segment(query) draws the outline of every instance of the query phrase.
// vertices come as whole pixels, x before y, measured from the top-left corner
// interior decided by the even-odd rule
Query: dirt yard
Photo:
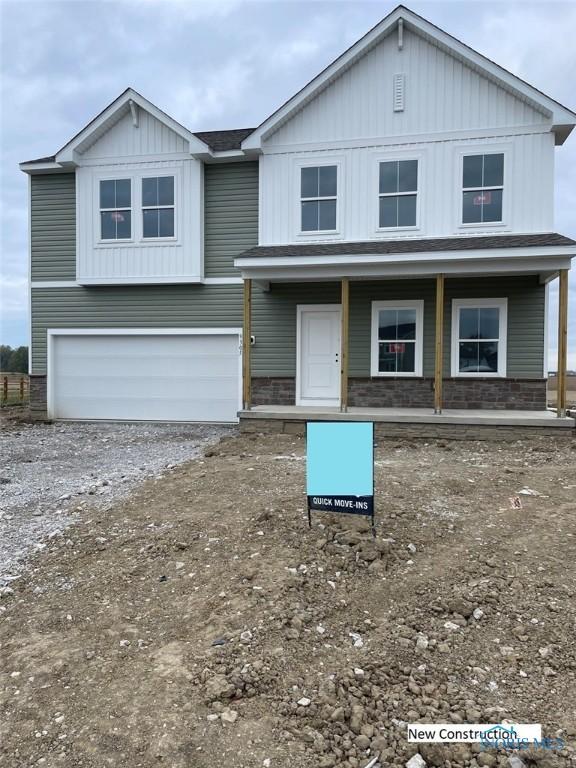
[[[571,442],[490,443],[381,441],[377,448],[377,540],[355,519],[318,514],[310,531],[305,515],[303,439],[293,436],[240,436],[233,433],[197,459],[148,480],[128,497],[105,509],[86,504],[75,523],[49,540],[25,574],[3,590],[0,600],[0,765],[12,768],[35,766],[214,768],[358,768],[378,756],[380,766],[403,766],[419,749],[407,740],[405,722],[542,722],[544,736],[562,738],[563,751],[498,752],[480,751],[479,745],[419,746],[426,766],[576,767],[576,446]]]

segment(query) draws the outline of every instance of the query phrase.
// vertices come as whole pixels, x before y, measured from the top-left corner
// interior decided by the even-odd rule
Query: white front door
[[[298,307],[298,359],[296,388],[297,392],[296,405],[312,405],[329,406],[340,405],[340,350],[341,328],[341,310],[339,305],[303,305]]]

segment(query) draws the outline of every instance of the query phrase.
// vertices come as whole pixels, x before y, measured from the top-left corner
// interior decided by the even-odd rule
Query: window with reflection
[[[504,154],[500,153],[463,156],[462,224],[501,222],[503,209]]]
[[[100,230],[100,240],[127,240],[132,238],[131,179],[125,178],[123,179],[111,179],[101,180],[99,184]]]
[[[374,302],[372,312],[372,375],[421,375],[422,363],[421,359],[422,341],[422,313],[423,303],[419,301],[406,303]]]

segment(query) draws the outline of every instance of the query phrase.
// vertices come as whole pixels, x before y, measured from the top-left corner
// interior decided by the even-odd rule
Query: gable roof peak
[[[56,153],[55,162],[66,165],[75,165],[77,156],[105,133],[124,115],[132,112],[133,119],[137,125],[137,110],[142,109],[150,114],[188,142],[191,153],[204,153],[209,152],[206,143],[143,96],[131,86],[123,91],[106,107]]]
[[[405,22],[410,30],[432,41],[437,45],[479,71],[497,84],[549,115],[551,120],[551,129],[556,135],[556,144],[562,144],[576,124],[576,114],[561,104],[443,30],[405,6],[400,4],[387,15],[258,126],[253,133],[242,142],[243,150],[258,151],[267,137],[300,110],[385,37],[399,27],[398,21]]]

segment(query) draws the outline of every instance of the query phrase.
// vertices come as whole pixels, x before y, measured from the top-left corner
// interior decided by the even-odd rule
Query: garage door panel
[[[130,421],[184,421],[195,422],[199,421],[210,422],[234,421],[233,417],[223,420],[222,415],[223,410],[236,414],[238,407],[237,399],[219,399],[194,400],[173,398],[169,400],[163,399],[113,396],[109,398],[95,398],[90,400],[78,397],[69,397],[56,418],[85,419],[114,419]],[[152,414],[162,412],[162,418],[154,418]],[[144,419],[143,412],[149,417]],[[121,417],[116,414],[123,413]]]
[[[56,335],[53,340],[52,369],[50,375],[53,394],[53,414],[55,418],[183,421],[236,421],[239,404],[239,343],[238,334],[198,335]]]

